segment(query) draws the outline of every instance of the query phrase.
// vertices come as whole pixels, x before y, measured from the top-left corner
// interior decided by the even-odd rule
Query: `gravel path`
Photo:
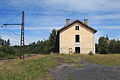
[[[71,75],[71,79],[69,80],[120,80],[120,66],[114,67],[103,66],[89,63],[84,64],[85,66],[85,68],[74,72],[69,74],[70,77]]]
[[[50,71],[50,73],[54,80],[68,80],[68,76],[69,74],[79,70],[81,69],[77,67],[73,64],[62,64],[58,66]]]
[[[90,64],[92,63],[83,62],[85,63],[79,63],[81,64],[85,67],[82,68],[78,67],[77,66],[73,64],[63,63],[50,71],[50,73],[53,78],[53,80],[120,80],[120,66],[112,67],[108,66],[104,66],[95,64]]]

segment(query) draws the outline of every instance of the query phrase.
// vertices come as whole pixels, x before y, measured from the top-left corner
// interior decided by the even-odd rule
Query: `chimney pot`
[[[84,19],[84,24],[88,25],[88,19]]]
[[[70,22],[70,19],[66,19],[66,24],[67,26]]]

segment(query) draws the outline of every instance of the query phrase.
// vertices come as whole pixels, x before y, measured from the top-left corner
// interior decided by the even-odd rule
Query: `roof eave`
[[[71,23],[67,25],[66,25],[60,29],[56,31],[60,32],[69,26],[76,22],[78,22],[87,27],[93,31],[94,31],[95,34],[97,31],[98,30],[94,29],[91,27],[85,24],[79,20],[78,19],[76,20]]]

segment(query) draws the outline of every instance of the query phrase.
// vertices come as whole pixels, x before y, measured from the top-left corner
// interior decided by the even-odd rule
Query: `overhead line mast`
[[[20,46],[20,59],[23,59],[24,61],[24,11],[22,11],[22,23],[20,24],[4,24],[5,26],[8,25],[21,25],[21,33]]]
[[[21,54],[20,58],[23,58],[24,61],[24,10],[22,13],[22,19],[21,32],[21,39],[20,44],[21,48],[20,52]]]

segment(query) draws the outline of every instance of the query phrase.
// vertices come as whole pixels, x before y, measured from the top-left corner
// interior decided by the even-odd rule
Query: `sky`
[[[22,11],[25,11],[25,44],[28,44],[32,42],[40,40],[44,40],[48,39],[50,33],[52,29],[59,29],[64,26],[66,22],[65,21],[66,19],[70,19],[70,23],[71,22],[77,19],[84,21],[84,19],[88,19],[88,25],[92,27],[98,31],[95,35],[95,42],[97,42],[99,38],[99,37],[108,35],[107,36],[111,39],[120,39],[120,0],[0,0],[0,26],[3,26],[3,24],[17,23],[21,23],[21,17]],[[19,45],[20,41],[20,26],[16,26],[11,25],[13,26],[6,26],[6,28],[0,28],[0,34],[3,39],[6,39],[4,40],[10,39],[11,43],[11,45]]]

